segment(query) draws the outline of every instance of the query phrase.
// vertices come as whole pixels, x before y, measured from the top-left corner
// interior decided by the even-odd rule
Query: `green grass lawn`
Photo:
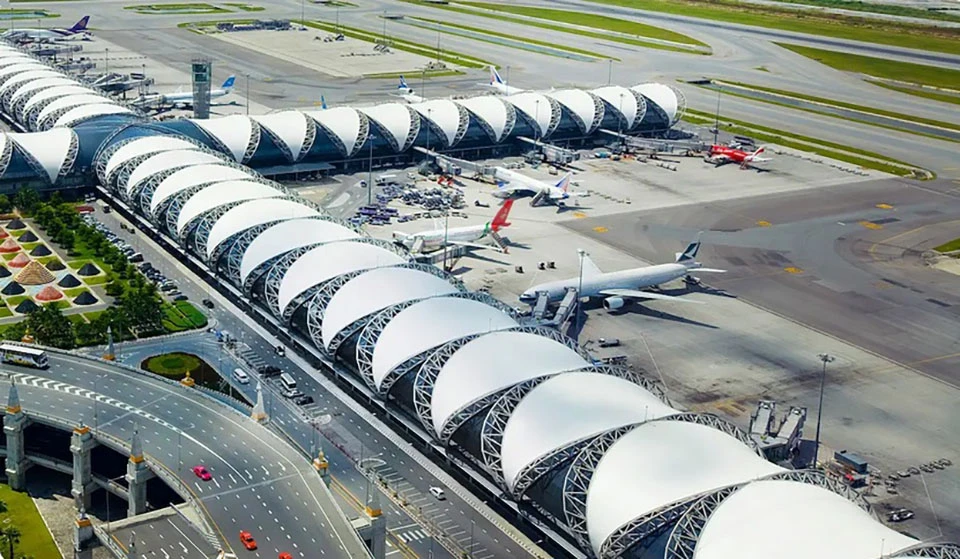
[[[14,313],[9,308],[5,307],[0,307],[0,318],[5,318],[13,316]]]
[[[14,308],[18,305],[25,300],[29,299],[30,297],[26,295],[19,295],[6,298],[6,303],[9,308]]]
[[[407,76],[415,79],[419,78],[422,73],[398,72],[387,72],[385,73],[364,74],[364,78],[369,79],[397,79],[402,76]],[[425,72],[425,77],[428,81],[432,78],[447,77],[462,75],[465,73],[457,70],[441,70],[439,71]]]
[[[72,299],[76,297],[85,292],[89,292],[89,289],[82,287],[75,288],[67,289],[62,290],[64,295]]]
[[[838,70],[859,73],[880,78],[926,85],[956,90],[960,90],[960,71],[932,66],[890,60],[788,44],[776,43],[777,45],[814,60]],[[960,35],[956,44],[960,47]]]
[[[12,237],[17,238],[18,238],[30,230],[28,229],[22,229],[18,230],[8,231],[8,232]]]
[[[171,303],[164,303],[161,308],[163,315],[162,324],[167,331],[172,333],[205,327],[208,322],[207,317],[188,301],[179,301]]]
[[[24,556],[39,558],[46,558],[61,557],[60,552],[29,494],[12,491],[8,485],[0,485],[0,500],[7,504],[8,511],[0,515],[0,526],[16,526],[21,534],[20,542],[16,547],[15,553],[17,557]],[[2,550],[6,553],[8,549],[5,544]]]
[[[82,314],[69,314],[71,315],[66,315],[69,320],[75,324],[81,324],[87,322]]]
[[[960,16],[944,10],[931,10],[891,4],[885,4],[855,0],[774,0],[781,2],[786,2],[822,8],[830,8],[869,13],[891,15],[923,19],[960,22]]]
[[[206,14],[229,13],[230,10],[206,3],[159,3],[155,4],[144,4],[125,6],[124,9],[134,11],[141,14]]]
[[[223,5],[233,8],[248,12],[255,12],[262,11],[266,8],[259,6],[242,3],[231,2],[227,2]]]
[[[19,252],[15,252],[11,253],[3,253],[2,256],[4,260],[9,261],[16,257],[18,253]]]
[[[942,102],[960,105],[960,95],[952,95],[945,93],[940,93],[925,89],[902,86],[900,86],[872,80],[868,82],[873,85],[907,94]]]
[[[101,315],[105,311],[101,310],[97,310],[99,311],[93,311],[85,313],[81,313],[87,320],[91,322]]]
[[[38,246],[43,243],[38,241],[37,242],[25,243],[21,244],[21,248],[25,251],[28,252],[32,250],[37,246]]]
[[[945,253],[960,250],[960,238],[958,238],[938,246],[933,249],[938,252]]]
[[[832,15],[812,10],[797,11],[774,6],[765,6],[728,0],[590,0],[595,3],[753,26],[910,48],[960,54],[960,43],[958,30],[930,26],[880,21],[861,17]]]
[[[183,379],[188,371],[193,379],[200,385],[217,391],[223,378],[208,364],[196,355],[182,352],[174,352],[151,357],[141,363],[141,369],[157,374],[172,380],[179,381]]]
[[[82,281],[87,285],[91,286],[104,284],[108,282],[109,278],[107,275],[98,275],[100,276],[81,277]]]

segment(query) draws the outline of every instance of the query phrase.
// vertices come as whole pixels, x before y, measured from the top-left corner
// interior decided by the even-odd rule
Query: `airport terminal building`
[[[663,559],[760,559],[957,557],[960,547],[919,541],[882,525],[859,494],[818,470],[786,470],[766,460],[754,442],[739,427],[710,414],[675,409],[657,382],[622,368],[601,364],[559,331],[536,324],[486,293],[473,292],[438,267],[417,263],[402,247],[373,238],[263,176],[285,166],[310,165],[342,168],[371,157],[399,163],[421,157],[411,153],[414,146],[463,154],[487,154],[523,136],[558,143],[595,141],[606,129],[638,134],[667,129],[681,117],[684,103],[672,88],[658,84],[424,102],[220,118],[150,123],[100,95],[11,49],[0,52],[0,104],[30,132],[0,136],[0,183],[65,187],[89,176],[201,263],[358,380],[390,408],[406,415],[453,457],[483,474],[525,513],[549,522],[588,557]]]

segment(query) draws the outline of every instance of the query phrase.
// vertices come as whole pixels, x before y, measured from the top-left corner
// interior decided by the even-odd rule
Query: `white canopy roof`
[[[507,131],[506,128],[509,117],[509,111],[512,110],[512,106],[508,106],[503,100],[496,96],[490,95],[485,95],[455,101],[467,109],[477,118],[485,122],[495,132],[495,141],[499,142]]]
[[[129,114],[133,112],[128,109],[114,103],[110,102],[108,103],[84,105],[77,107],[63,114],[53,125],[53,127],[68,127],[93,117],[120,114]]]
[[[25,84],[16,91],[11,97],[9,105],[12,106],[25,97],[39,90],[51,87],[69,85],[81,85],[75,80],[62,75],[34,80]]]
[[[35,60],[29,59],[20,63],[7,65],[0,70],[0,84],[11,76],[30,71],[39,70],[52,71],[50,67]]]
[[[590,364],[571,348],[550,338],[526,332],[492,332],[470,341],[454,353],[442,367],[435,384],[431,399],[431,414],[435,432],[439,434],[455,414],[477,401],[523,381],[559,372],[580,369]]]
[[[184,148],[191,149],[197,146],[186,140],[172,135],[151,135],[135,139],[117,149],[110,157],[105,164],[105,177],[110,177],[116,169],[131,159],[147,154]]]
[[[358,108],[369,118],[377,123],[384,131],[392,136],[397,146],[399,151],[403,151],[406,147],[407,136],[412,128],[413,123],[410,112],[406,105],[395,103],[388,103],[367,107]]]
[[[35,59],[21,52],[5,51],[0,54],[0,68],[8,66],[32,62],[35,62]]]
[[[8,133],[8,138],[12,140],[26,153],[33,157],[45,170],[51,182],[56,180],[64,164],[71,145],[74,140],[75,133],[69,129],[60,129],[42,132],[24,133]]]
[[[42,78],[57,77],[62,77],[63,74],[52,69],[48,66],[44,66],[43,68],[29,69],[25,71],[15,73],[5,79],[0,87],[0,95],[15,92],[17,88],[26,82]]]
[[[249,170],[231,166],[224,160],[219,160],[215,163],[201,164],[188,167],[174,172],[162,180],[158,185],[151,198],[150,211],[155,212],[163,203],[180,193],[193,187],[205,184],[228,180],[242,180],[254,177]]]
[[[245,283],[250,274],[258,267],[271,259],[297,248],[317,243],[345,240],[360,237],[358,233],[347,227],[331,221],[307,218],[284,221],[274,225],[264,231],[253,240],[247,248],[243,255],[240,269],[241,284]]]
[[[567,89],[563,90],[552,91],[546,94],[557,101],[578,117],[583,124],[585,133],[589,133],[594,130],[593,123],[598,111],[594,99],[590,94],[583,90],[577,89]]]
[[[627,129],[633,128],[643,116],[645,111],[645,107],[640,106],[634,93],[626,87],[618,86],[607,86],[592,90],[593,93],[602,99],[611,107],[623,115]]]
[[[550,127],[552,120],[552,106],[549,98],[542,94],[533,92],[524,92],[506,97],[506,101],[511,103],[519,110],[525,114],[533,121],[537,122],[540,129],[539,132],[541,137],[545,136],[551,131]]]
[[[256,200],[243,203],[230,209],[219,218],[211,230],[206,243],[206,257],[210,258],[219,245],[234,235],[255,226],[274,221],[320,215],[319,211],[307,205],[302,200],[276,199]]]
[[[340,139],[346,149],[347,155],[351,155],[355,150],[360,131],[361,118],[360,114],[356,109],[348,107],[336,107],[319,111],[305,111],[307,115]]]
[[[525,396],[512,412],[503,433],[501,453],[501,465],[506,483],[513,490],[521,472],[538,460],[556,451],[567,447],[583,439],[614,428],[671,415],[678,412],[642,387],[622,378],[595,372],[571,372],[558,375],[541,383]]]
[[[694,553],[694,559],[726,559],[732,557],[740,559],[768,559],[774,549],[777,559],[807,559],[817,557],[833,557],[847,559],[872,559],[896,556],[896,552],[920,542],[883,525],[846,498],[818,486],[785,480],[764,480],[748,484],[721,502],[707,521],[698,539]]]
[[[745,482],[784,470],[762,458],[737,439],[709,426],[666,419],[642,424],[613,444],[599,462],[590,482],[587,497],[587,526],[591,544],[595,552],[599,551],[605,540],[619,528],[638,517],[668,505],[684,501],[702,493]]]
[[[180,236],[189,222],[207,212],[221,206],[240,201],[275,197],[285,195],[285,193],[274,186],[257,181],[245,180],[229,180],[212,184],[196,192],[183,204],[177,217],[177,231]]]
[[[85,105],[111,103],[109,99],[94,93],[80,94],[65,96],[57,99],[49,103],[38,113],[37,120],[38,125],[42,128],[46,120],[55,112],[64,109]]]
[[[292,300],[312,287],[323,283],[338,276],[361,270],[400,264],[406,262],[403,257],[381,246],[371,244],[346,241],[328,243],[314,248],[297,259],[288,269],[282,278],[278,296],[278,310],[283,313]]]
[[[469,335],[515,327],[517,323],[512,317],[497,308],[478,301],[452,297],[437,297],[420,301],[403,310],[391,319],[378,337],[372,360],[372,374],[378,390],[382,390],[385,377],[396,367],[415,356],[449,341]]]
[[[156,153],[140,163],[131,173],[125,185],[119,185],[129,195],[138,184],[152,176],[163,171],[202,164],[223,161],[219,156],[201,151],[195,145],[189,148],[172,150]]]
[[[325,310],[322,326],[322,335],[324,347],[329,349],[331,342],[337,334],[359,320],[386,307],[407,301],[425,298],[458,292],[457,288],[445,279],[421,270],[390,267],[375,269],[361,274],[346,282],[330,300]]]
[[[460,109],[458,105],[451,100],[438,99],[410,105],[415,110],[424,118],[431,121],[443,131],[445,140],[447,146],[452,146],[456,140],[460,126]]]
[[[29,99],[25,104],[22,111],[22,115],[25,115],[43,102],[48,100],[70,95],[96,93],[91,89],[81,85],[72,85],[66,84],[59,86],[55,86],[47,89],[43,89],[32,94]]]
[[[211,119],[190,119],[190,121],[216,139],[228,149],[238,163],[242,161],[253,132],[253,121],[249,117],[242,115],[232,115]]]
[[[300,152],[306,140],[308,126],[307,117],[300,111],[289,110],[280,112],[250,116],[257,122],[268,130],[283,143],[295,160],[299,159]]]
[[[657,105],[664,110],[670,120],[670,124],[674,124],[678,116],[678,112],[680,101],[676,91],[670,86],[658,83],[647,83],[634,86],[631,89],[638,92]]]

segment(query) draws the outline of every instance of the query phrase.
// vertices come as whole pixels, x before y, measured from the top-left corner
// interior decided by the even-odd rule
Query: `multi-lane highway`
[[[233,409],[188,388],[114,365],[78,356],[50,353],[50,369],[41,371],[5,365],[6,376],[17,383],[24,412],[45,414],[77,425],[81,423],[92,427],[95,433],[129,442],[137,429],[148,461],[179,477],[207,515],[216,535],[229,549],[242,550],[246,557],[275,557],[284,550],[298,557],[315,557],[316,550],[323,550],[322,557],[368,557],[367,550],[336,504],[312,465],[276,434]],[[261,547],[255,552],[244,551],[237,536],[241,530],[251,531]],[[213,478],[205,483],[190,470],[195,465],[205,465]],[[5,402],[10,384],[3,381],[0,396]]]

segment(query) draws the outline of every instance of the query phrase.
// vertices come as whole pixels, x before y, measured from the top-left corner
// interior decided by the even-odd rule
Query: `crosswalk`
[[[402,543],[407,543],[424,539],[427,539],[431,536],[422,529],[415,529],[402,532],[392,532]]]

